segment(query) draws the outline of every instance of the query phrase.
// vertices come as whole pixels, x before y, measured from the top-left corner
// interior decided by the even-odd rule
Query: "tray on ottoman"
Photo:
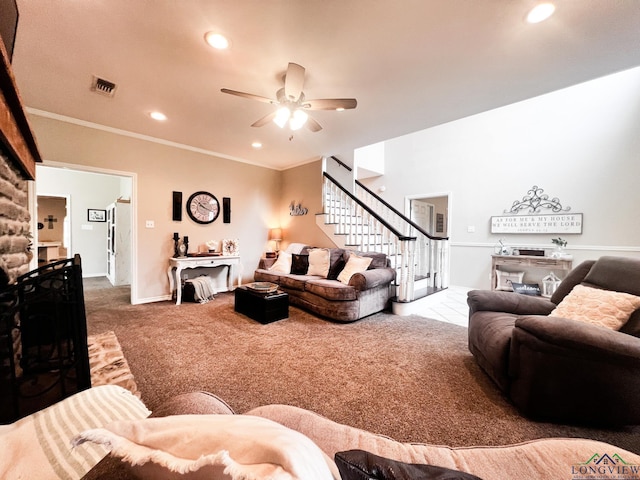
[[[241,313],[252,319],[264,324],[270,323],[281,319],[288,318],[289,297],[287,293],[276,290],[266,289],[266,293],[246,286],[239,286],[234,291],[234,308],[236,312]]]

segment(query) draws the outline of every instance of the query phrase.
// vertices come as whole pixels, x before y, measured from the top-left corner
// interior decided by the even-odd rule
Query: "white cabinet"
[[[131,282],[131,204],[127,201],[119,200],[107,207],[107,224],[108,228],[107,241],[107,276],[112,285],[116,286],[123,285],[129,285]]]

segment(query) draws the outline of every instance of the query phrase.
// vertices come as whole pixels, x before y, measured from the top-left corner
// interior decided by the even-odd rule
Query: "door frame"
[[[404,213],[407,218],[411,218],[411,201],[415,199],[423,200],[428,203],[430,199],[436,198],[447,197],[447,211],[446,218],[447,232],[450,236],[452,229],[452,192],[435,192],[437,193],[413,194],[404,196]],[[437,236],[437,232],[433,231],[432,235]]]
[[[44,166],[91,173],[104,174],[130,178],[131,182],[131,246],[131,290],[130,294],[131,300],[131,304],[135,304],[139,303],[138,294],[138,270],[137,253],[138,249],[137,212],[137,173],[76,164],[45,160],[41,163]],[[29,191],[29,208],[30,212],[36,212],[36,180],[33,182],[29,182],[30,186]],[[37,219],[35,215],[32,215],[31,222],[31,231],[37,231]]]

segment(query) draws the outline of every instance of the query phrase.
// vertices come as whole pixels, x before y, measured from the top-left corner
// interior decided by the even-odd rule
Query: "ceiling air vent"
[[[115,91],[117,87],[115,83],[109,81],[98,77],[93,75],[93,82],[92,80],[91,90],[106,96],[111,97],[115,94]]]

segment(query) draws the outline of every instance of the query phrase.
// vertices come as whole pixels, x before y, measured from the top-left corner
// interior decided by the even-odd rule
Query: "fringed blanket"
[[[194,299],[201,303],[205,303],[212,299],[216,293],[214,283],[212,278],[208,276],[201,276],[195,278],[186,280],[187,283],[191,283],[194,288]]]
[[[111,454],[137,467],[136,474],[142,478],[184,478],[205,478],[235,480],[331,480],[340,478],[336,465],[317,445],[304,435],[268,419],[247,415],[178,415],[167,417],[114,422],[102,428],[84,431],[74,439],[74,445],[81,445],[87,442],[103,445],[111,450]]]

